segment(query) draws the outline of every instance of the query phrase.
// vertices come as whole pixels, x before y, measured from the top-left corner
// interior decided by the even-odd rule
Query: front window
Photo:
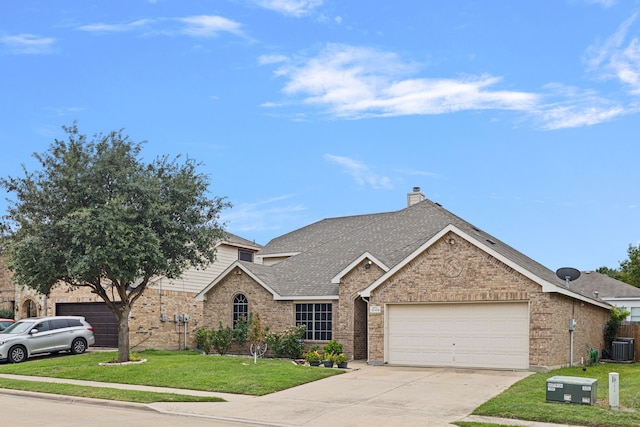
[[[332,304],[328,303],[305,303],[303,304],[296,304],[296,325],[300,326],[304,325],[306,329],[305,339],[310,340],[315,340],[328,341],[332,339]]]
[[[233,306],[233,326],[235,327],[241,318],[248,319],[248,301],[245,295],[239,294],[234,297]]]
[[[630,310],[630,321],[633,322],[640,322],[640,307],[632,307]]]

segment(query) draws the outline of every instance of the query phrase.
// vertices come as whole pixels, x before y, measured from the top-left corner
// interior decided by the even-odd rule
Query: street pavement
[[[189,417],[188,426],[197,421],[208,420],[215,425],[243,425],[324,427],[329,426],[428,426],[433,427],[450,426],[452,422],[461,420],[482,421],[487,418],[468,416],[476,407],[500,393],[514,383],[527,376],[530,372],[437,368],[421,368],[386,366],[371,366],[358,362],[351,362],[346,373],[260,397],[116,384],[2,375],[7,377],[110,387],[218,396],[228,401],[220,403],[156,403],[145,405],[100,401],[101,407],[121,410],[144,409],[149,416],[154,415]],[[550,424],[491,419],[494,423],[536,427],[550,426]],[[68,402],[86,405],[91,399],[66,398]],[[0,407],[5,408],[1,393],[15,394],[15,392],[0,389]],[[137,423],[118,422],[119,426],[143,426]],[[47,424],[53,426],[72,424]],[[102,424],[81,424],[86,425],[106,425]]]

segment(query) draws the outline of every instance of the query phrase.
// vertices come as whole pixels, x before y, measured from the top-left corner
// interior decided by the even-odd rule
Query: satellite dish
[[[568,267],[562,267],[564,268],[560,268],[556,271],[556,275],[562,280],[566,280],[566,286],[569,287],[569,282],[578,279],[580,276],[580,271],[574,268]]]

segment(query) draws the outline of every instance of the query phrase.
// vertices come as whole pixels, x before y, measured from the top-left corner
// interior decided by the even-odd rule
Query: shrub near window
[[[299,327],[291,327],[281,334],[271,333],[266,336],[266,341],[274,356],[280,358],[285,357],[293,359],[298,359],[302,357],[304,350],[303,340],[306,330],[304,326]]]
[[[250,318],[244,317],[239,318],[233,330],[233,339],[239,346],[243,346],[246,342],[249,328],[249,324],[251,320],[252,316],[250,313]]]
[[[334,340],[330,340],[327,344],[323,346],[323,351],[325,355],[331,355],[343,353],[343,345]]]
[[[206,354],[210,353],[211,349],[211,334],[214,332],[211,330],[209,330],[203,327],[196,330],[194,335],[195,341],[198,347]]]
[[[216,351],[221,355],[225,355],[228,351],[232,344],[233,334],[233,330],[229,327],[223,327],[221,321],[218,330],[212,333],[211,340],[211,344]]]

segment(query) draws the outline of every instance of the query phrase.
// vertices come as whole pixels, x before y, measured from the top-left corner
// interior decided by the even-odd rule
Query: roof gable
[[[373,261],[387,273],[362,292],[363,296],[367,295],[389,277],[448,232],[453,232],[530,279],[541,286],[544,292],[556,292],[594,304],[609,307],[606,303],[585,296],[566,288],[565,282],[557,277],[554,272],[431,201],[425,200],[401,210],[392,212],[325,219],[274,239],[259,251],[257,256],[271,257],[283,254],[295,254],[280,262],[269,266],[249,263],[242,264],[244,268],[252,272],[262,286],[269,289],[277,299],[338,298],[340,278],[363,262],[365,258]]]
[[[370,297],[372,291],[384,283],[393,275],[403,268],[437,241],[449,233],[455,234],[472,244],[476,247],[492,256],[519,273],[541,286],[543,292],[554,292],[562,294],[597,305],[608,308],[608,304],[588,298],[581,294],[570,290],[555,283],[550,282],[528,270],[523,266],[515,262],[504,255],[455,226],[450,224],[442,229],[402,261],[389,270],[373,283],[359,294],[364,297]],[[492,241],[491,245],[497,245],[498,241]]]

